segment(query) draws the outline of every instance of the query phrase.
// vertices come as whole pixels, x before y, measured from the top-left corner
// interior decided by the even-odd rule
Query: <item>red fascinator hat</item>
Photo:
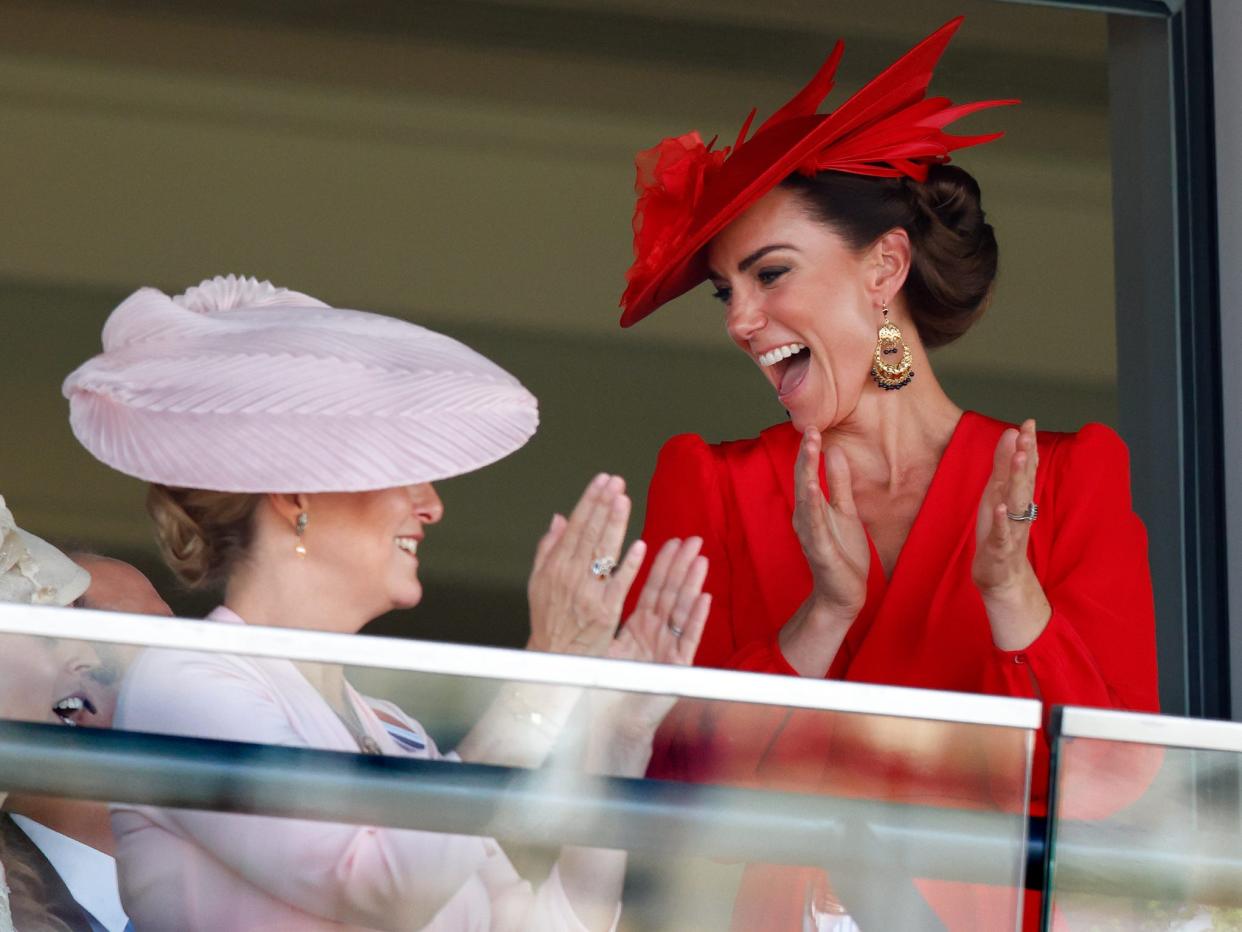
[[[697,131],[666,140],[638,154],[634,227],[635,261],[627,273],[627,287],[621,301],[621,327],[630,326],[709,277],[702,251],[709,241],[744,210],[795,172],[810,176],[828,170],[879,177],[907,177],[924,182],[930,165],[947,163],[953,150],[989,142],[1004,134],[956,136],[943,132],[946,126],[965,115],[991,107],[1014,104],[1017,100],[994,100],[955,105],[946,98],[925,96],[935,67],[963,18],[958,17],[936,30],[828,115],[816,112],[832,88],[844,45],[839,40],[824,64],[805,87],[746,138],[756,112],[752,110],[732,147],[714,150],[715,139],[705,145]]]

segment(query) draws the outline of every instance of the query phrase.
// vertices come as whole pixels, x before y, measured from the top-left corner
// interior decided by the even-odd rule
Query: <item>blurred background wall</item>
[[[959,404],[1005,418],[1034,416],[1051,429],[1115,419],[1115,356],[1105,17],[977,0],[766,0],[494,0],[338,2],[0,1],[0,171],[4,180],[0,234],[0,489],[22,523],[41,534],[133,560],[153,574],[180,612],[203,612],[211,598],[180,593],[160,571],[142,508],[143,488],[93,461],[72,439],[59,386],[65,375],[98,349],[100,326],[115,303],[141,284],[177,291],[219,272],[257,275],[336,304],[396,314],[459,337],[518,375],[541,399],[542,428],[524,451],[478,474],[441,484],[448,514],[420,551],[429,595],[416,614],[383,619],[377,631],[511,645],[525,638],[524,583],[534,544],[553,511],[568,509],[594,471],[618,471],[631,481],[639,532],[646,483],[660,445],[671,434],[692,430],[714,440],[751,435],[784,416],[766,383],[725,337],[720,309],[704,290],[692,292],[629,332],[617,329],[617,301],[629,261],[634,151],[691,128],[730,143],[752,105],[762,118],[804,83],[840,35],[848,41],[832,107],[933,28],[961,11],[968,16],[932,88],[955,99],[1019,97],[1023,106],[977,115],[961,129],[1004,128],[1005,141],[963,154],[961,164],[978,176],[1003,252],[995,304],[973,332],[937,355],[937,372]]]

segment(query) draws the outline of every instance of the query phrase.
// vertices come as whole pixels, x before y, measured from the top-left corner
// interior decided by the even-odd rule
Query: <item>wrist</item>
[[[1044,601],[1043,588],[1027,561],[1020,571],[1001,580],[985,584],[976,584],[987,609],[1009,610],[1018,609]]]
[[[861,607],[855,609],[814,590],[803,604],[806,622],[812,625],[830,630],[848,629],[861,611]]]
[[[992,631],[994,643],[999,649],[1007,651],[1023,650],[1038,638],[1051,618],[1052,608],[1039,581],[1032,571],[1002,585],[991,586],[986,589],[979,587]]]

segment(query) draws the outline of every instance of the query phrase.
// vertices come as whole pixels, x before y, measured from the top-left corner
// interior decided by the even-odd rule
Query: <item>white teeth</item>
[[[764,367],[768,367],[801,351],[806,348],[804,344],[794,342],[775,348],[760,355],[758,358],[759,363]]]
[[[79,697],[68,697],[57,702],[53,707],[54,712],[63,724],[74,726],[77,724],[72,718],[73,715],[86,707],[83,699]]]
[[[418,539],[411,537],[401,537],[394,539],[398,548],[412,555],[416,554],[418,546]]]

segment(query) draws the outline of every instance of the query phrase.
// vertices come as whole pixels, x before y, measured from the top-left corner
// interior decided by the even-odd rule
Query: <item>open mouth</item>
[[[790,394],[797,389],[804,379],[809,369],[810,352],[804,344],[795,342],[774,348],[758,356],[758,362],[768,373],[782,398]]]
[[[83,720],[87,714],[93,716],[97,714],[97,709],[94,703],[85,695],[78,693],[63,698],[52,705],[52,710],[63,724],[73,727],[83,724]]]
[[[404,536],[395,538],[396,547],[412,556],[416,556],[419,542],[417,537]]]

